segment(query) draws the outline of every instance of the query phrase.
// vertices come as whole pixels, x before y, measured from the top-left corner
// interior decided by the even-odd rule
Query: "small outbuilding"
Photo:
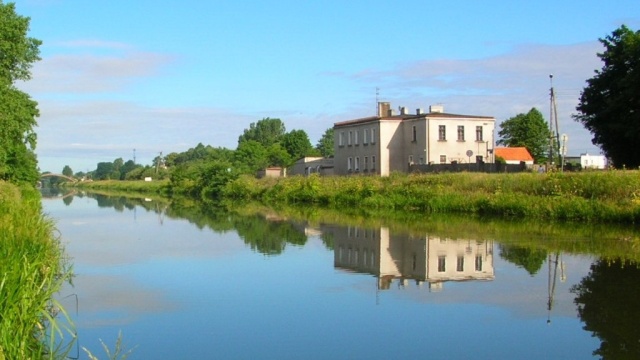
[[[496,147],[494,151],[495,157],[499,157],[503,158],[506,162],[506,164],[519,164],[524,163],[527,165],[533,165],[534,161],[532,156],[526,147]]]

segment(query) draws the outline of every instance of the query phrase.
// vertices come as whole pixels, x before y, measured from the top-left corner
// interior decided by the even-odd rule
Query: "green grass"
[[[73,339],[70,329],[62,328],[57,320],[58,316],[66,316],[64,310],[55,300],[53,296],[70,277],[71,273],[65,262],[63,249],[54,235],[55,231],[53,222],[42,214],[39,195],[35,189],[20,189],[7,183],[0,182],[0,262],[0,359],[27,359],[60,358],[67,351],[62,344],[70,344]]]
[[[535,173],[500,174],[466,173],[422,174],[416,175],[394,174],[388,177],[358,176],[340,177],[298,176],[275,179],[254,179],[250,177],[242,177],[228,184],[223,194],[226,199],[255,200],[270,204],[300,204],[324,206],[334,208],[362,208],[368,210],[392,210],[415,211],[430,213],[457,213],[503,217],[616,223],[640,223],[640,171],[605,171],[600,172],[558,173],[541,174]]]

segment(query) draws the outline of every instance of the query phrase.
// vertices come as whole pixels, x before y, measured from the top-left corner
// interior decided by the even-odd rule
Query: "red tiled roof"
[[[532,161],[534,160],[530,153],[525,147],[495,147],[494,153],[496,157],[500,157],[508,161],[510,160],[521,161]]]

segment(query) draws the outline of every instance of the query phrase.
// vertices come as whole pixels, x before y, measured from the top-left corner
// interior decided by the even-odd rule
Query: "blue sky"
[[[238,136],[252,123],[266,117],[282,119],[288,131],[295,129],[305,130],[314,146],[324,131],[338,121],[374,115],[376,99],[391,102],[393,107],[422,108],[443,103],[446,112],[496,117],[499,122],[535,107],[549,117],[549,74],[553,74],[561,132],[569,135],[568,154],[599,153],[582,125],[570,119],[586,81],[601,64],[595,53],[602,50],[598,40],[624,24],[635,30],[640,29],[640,5],[635,1],[609,1],[606,6],[596,0],[516,2],[498,1],[355,0],[349,1],[275,1],[17,0],[17,13],[31,18],[31,36],[42,40],[41,59],[32,69],[33,79],[19,86],[40,103],[37,152],[41,170],[59,172],[68,164],[75,172],[95,170],[97,162],[132,159],[135,148],[136,163],[149,164],[158,153],[182,152],[198,144],[236,149]]]

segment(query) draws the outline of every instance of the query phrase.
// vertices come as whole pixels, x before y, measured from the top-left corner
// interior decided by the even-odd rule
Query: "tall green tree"
[[[315,153],[307,134],[304,130],[293,130],[283,135],[281,143],[282,145],[289,155],[293,161]]]
[[[499,138],[496,144],[511,147],[526,147],[533,157],[536,163],[541,163],[548,159],[548,151],[550,136],[550,131],[540,111],[533,107],[527,114],[519,114],[502,122],[498,134]]]
[[[239,144],[237,149],[234,154],[234,162],[236,166],[243,169],[243,172],[249,173],[253,173],[270,165],[267,150],[262,144],[254,140],[247,140],[249,141],[244,141]]]
[[[259,143],[265,147],[268,147],[281,141],[286,132],[285,124],[279,118],[264,118],[256,123],[251,123],[249,129],[245,129],[242,135],[240,135],[238,142],[239,146],[243,142],[253,140]]]
[[[316,148],[320,153],[325,158],[334,156],[334,130],[332,126],[326,130],[316,145]]]
[[[73,171],[70,166],[66,165],[65,165],[62,171],[62,175],[69,176],[67,177],[72,177],[73,175]]]
[[[603,39],[599,39],[606,51],[597,55],[604,62],[602,69],[595,71],[595,76],[587,80],[587,85],[582,91],[577,109],[578,113],[573,118],[593,134],[592,143],[600,147],[607,157],[611,159],[615,167],[640,167],[640,149],[637,145],[640,141],[640,83],[640,31],[635,32],[623,25],[611,34]]]
[[[37,160],[34,152],[36,145],[36,134],[34,129],[37,124],[35,119],[39,116],[37,105],[28,95],[18,90],[15,86],[15,81],[25,81],[31,78],[30,70],[33,64],[39,60],[39,48],[41,41],[28,36],[30,19],[17,14],[13,3],[5,4],[0,0],[0,179],[15,182],[26,182],[35,184],[39,176],[37,168]]]

